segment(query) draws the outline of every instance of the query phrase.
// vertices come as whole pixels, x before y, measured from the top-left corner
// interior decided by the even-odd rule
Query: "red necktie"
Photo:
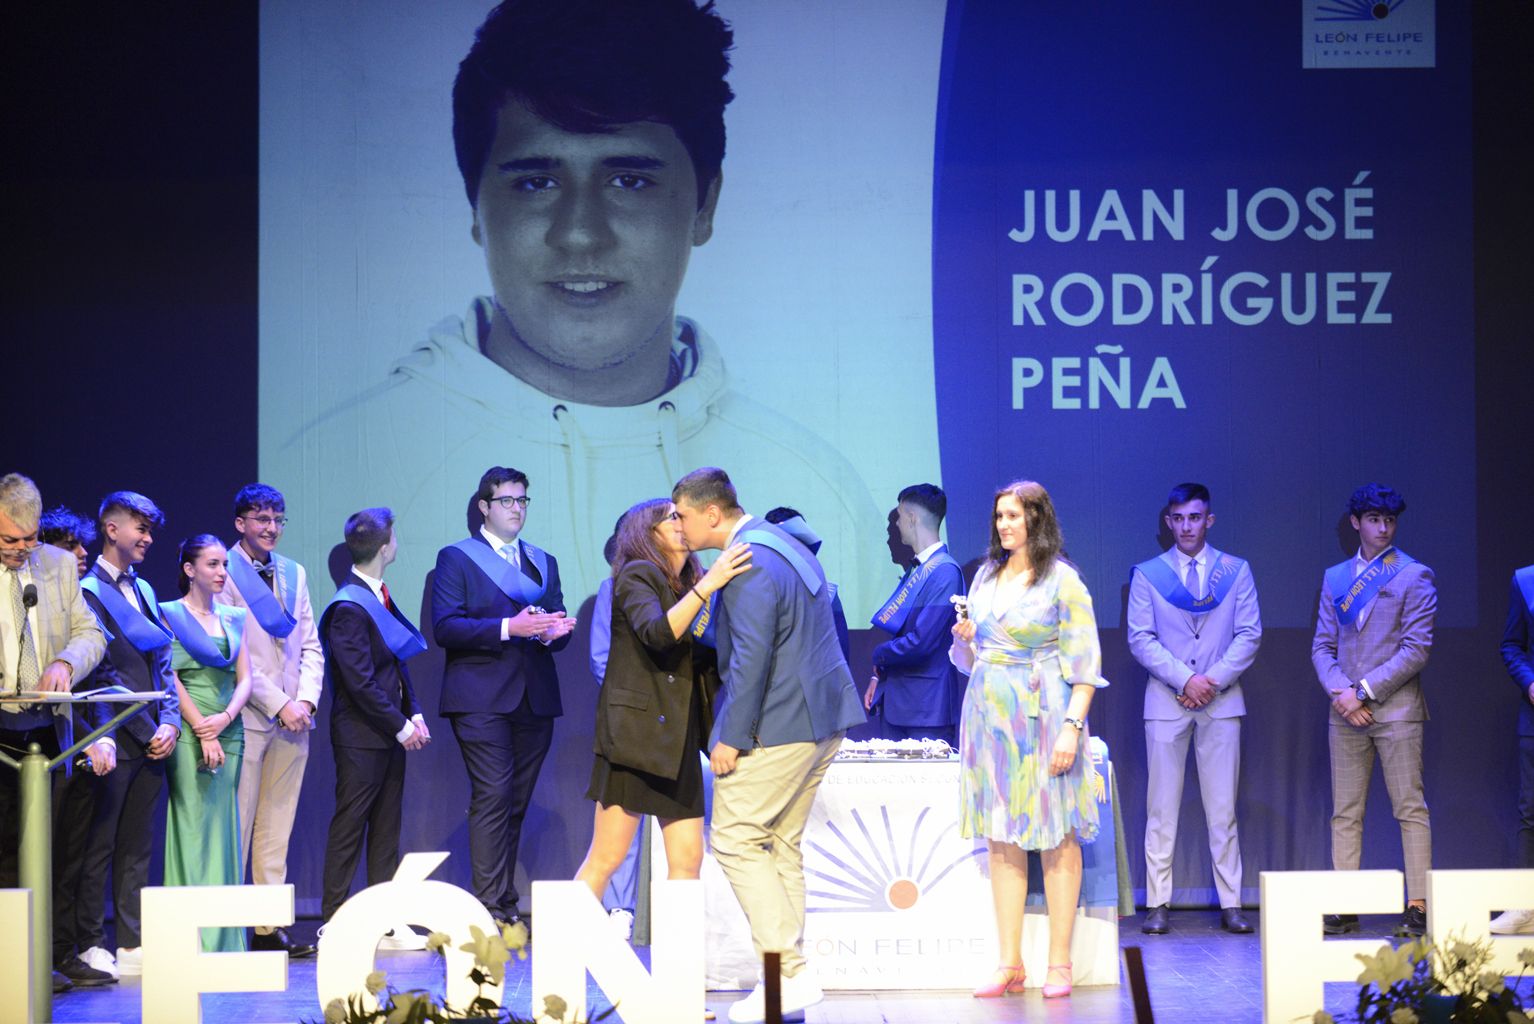
[[[391,613],[396,610],[389,593],[387,585],[381,583],[381,590],[385,606]]]

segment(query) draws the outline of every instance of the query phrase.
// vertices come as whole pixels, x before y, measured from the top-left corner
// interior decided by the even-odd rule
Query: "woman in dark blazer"
[[[704,790],[700,756],[709,733],[710,678],[717,678],[711,649],[692,643],[692,626],[713,593],[749,567],[749,546],[741,543],[723,552],[706,574],[687,547],[671,501],[658,498],[635,505],[620,520],[613,563],[614,583],[610,651],[596,715],[595,761],[587,796],[596,802],[593,839],[576,879],[585,882],[599,899],[628,850],[643,814],[660,819],[670,879],[698,879],[703,851]]]

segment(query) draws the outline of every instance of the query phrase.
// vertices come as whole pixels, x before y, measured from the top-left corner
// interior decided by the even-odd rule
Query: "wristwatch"
[[[1070,717],[1065,717],[1063,720],[1065,724],[1074,726],[1078,733],[1084,733],[1085,729],[1085,724],[1082,719]]]
[[[1367,685],[1366,679],[1361,679],[1352,686],[1356,697],[1360,703],[1364,703],[1371,699]]]

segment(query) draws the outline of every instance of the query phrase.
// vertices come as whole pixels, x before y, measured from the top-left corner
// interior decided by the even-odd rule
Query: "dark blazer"
[[[625,564],[614,583],[609,654],[596,715],[594,750],[610,762],[672,780],[677,778],[683,759],[697,752],[685,749],[686,729],[694,688],[704,686],[704,715],[711,696],[712,655],[707,648],[695,647],[687,635],[676,639],[665,614],[677,600],[660,568],[646,560]],[[706,718],[701,733],[706,737],[711,724]]]
[[[553,653],[568,645],[570,633],[547,645],[533,638],[500,639],[502,620],[516,615],[526,606],[510,598],[461,551],[450,545],[439,550],[432,587],[432,615],[435,640],[446,652],[439,713],[510,712],[517,708],[526,693],[532,713],[548,718],[563,715]],[[556,558],[547,554],[546,593],[538,604],[548,612],[565,611]],[[537,579],[537,571],[523,550],[522,562],[531,578]],[[477,534],[472,541],[485,544]]]
[[[720,741],[741,750],[799,742],[818,742],[867,720],[836,635],[831,594],[818,559],[796,539],[763,519],[751,519],[741,532],[767,531],[796,547],[821,584],[812,596],[793,566],[778,552],[761,544],[751,544],[751,569],[731,580],[720,592],[716,630],[719,663],[724,685],[719,696],[709,749]]]
[[[936,567],[912,597],[912,607],[899,634],[875,647],[871,660],[883,677],[875,698],[882,701],[885,721],[902,726],[947,726],[957,723],[962,689],[957,685],[956,670],[948,657],[956,611],[949,598],[966,593],[961,568],[954,563]]]
[[[1530,703],[1528,692],[1530,685],[1534,683],[1534,625],[1528,605],[1515,575],[1512,581],[1508,614],[1500,649],[1501,655],[1510,677],[1520,691],[1518,729],[1518,735],[1534,737],[1534,704]]]
[[[409,719],[421,713],[406,666],[389,649],[367,611],[349,600],[328,608],[323,616],[320,631],[325,654],[325,690],[334,696],[329,722],[332,745],[386,750],[397,745],[396,737]],[[350,581],[365,587],[366,583],[354,575]]]
[[[82,590],[84,600],[112,636],[104,655],[88,679],[75,685],[74,690],[94,689],[118,684],[134,692],[166,691],[168,697],[159,705],[149,707],[131,717],[117,729],[117,738],[120,745],[125,732],[142,748],[147,746],[159,725],[168,724],[180,730],[182,725],[174,676],[171,669],[171,642],[146,653],[138,651],[126,638],[121,627],[107,612],[98,598],[87,590]],[[114,587],[112,579],[99,563],[94,563],[87,575],[95,576],[103,586]],[[144,587],[138,587],[140,606],[149,609],[158,621],[158,610],[149,599]],[[114,715],[122,705],[101,705]],[[121,752],[122,756],[135,756],[142,751],[129,749]]]

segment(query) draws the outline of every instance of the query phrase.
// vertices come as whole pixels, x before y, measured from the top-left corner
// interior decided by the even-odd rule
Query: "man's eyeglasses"
[[[501,496],[489,499],[490,503],[497,504],[504,510],[508,510],[515,506],[525,510],[532,500],[530,496]]]
[[[274,526],[279,529],[284,528],[288,522],[288,518],[284,516],[273,517],[268,515],[260,516],[242,516],[241,518],[265,528]]]

